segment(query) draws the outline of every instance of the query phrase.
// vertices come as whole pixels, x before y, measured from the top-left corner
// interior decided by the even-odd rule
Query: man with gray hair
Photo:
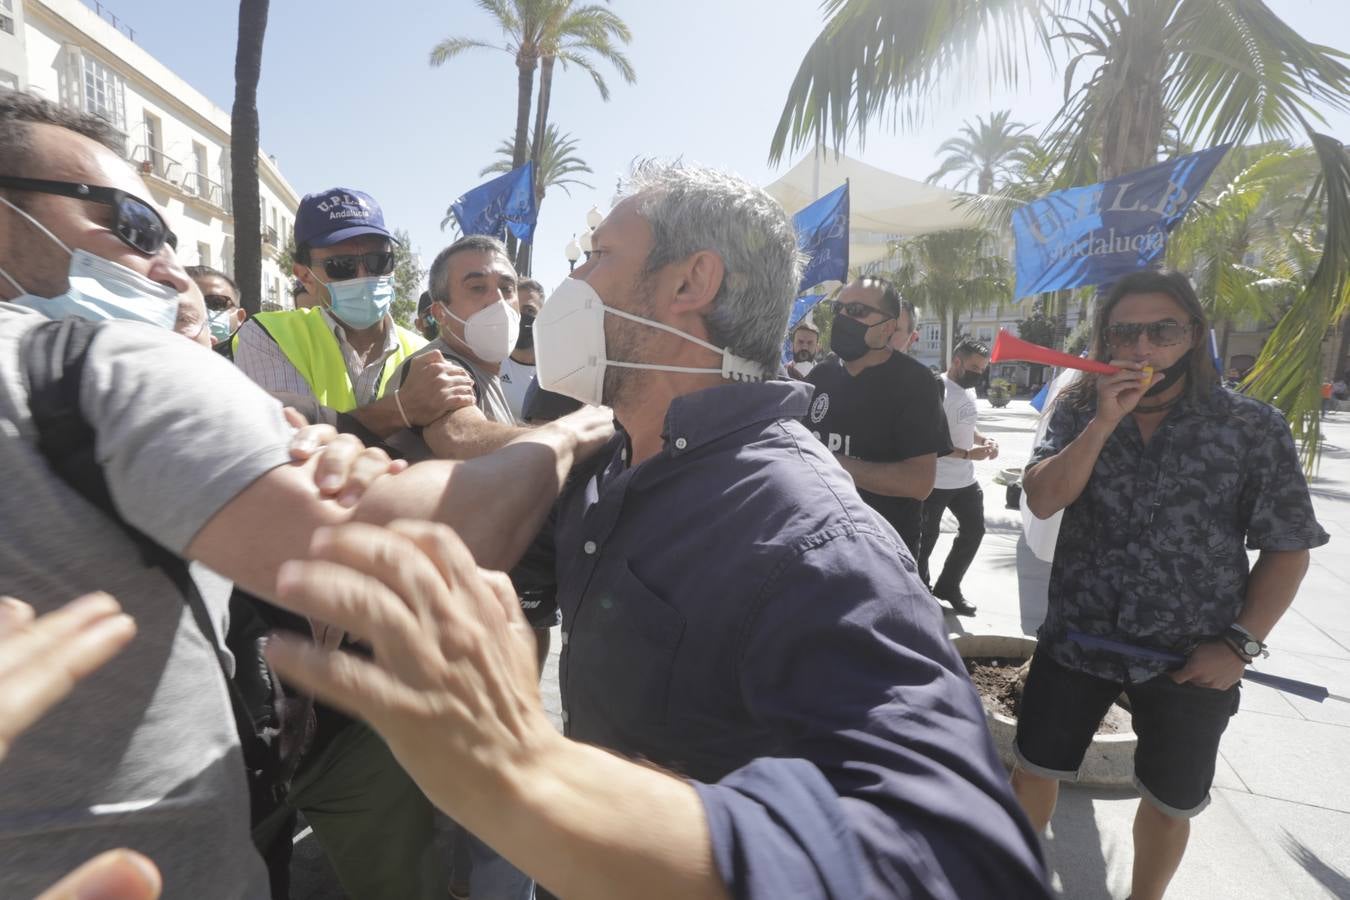
[[[613,409],[622,430],[598,457],[574,471],[546,529],[508,583],[473,566],[450,532],[419,528],[347,529],[286,602],[333,614],[372,640],[373,657],[363,660],[291,641],[274,644],[269,657],[287,676],[371,722],[432,800],[559,896],[693,898],[1047,897],[1040,850],[1011,794],[972,685],[896,533],[863,502],[840,463],[801,424],[812,398],[809,384],[764,378],[777,369],[800,264],[789,217],[763,190],[707,169],[647,164],[638,168],[623,199],[593,234],[593,255],[545,303],[534,330],[540,386]],[[561,682],[565,736],[555,733],[544,713],[516,591],[551,595],[563,611]]]

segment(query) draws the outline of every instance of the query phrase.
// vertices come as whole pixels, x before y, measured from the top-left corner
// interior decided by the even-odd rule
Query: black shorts
[[[1190,818],[1208,806],[1220,738],[1239,706],[1239,684],[1223,691],[1174,682],[1166,673],[1140,684],[1124,684],[1065,668],[1038,647],[1033,659],[1019,711],[1015,750],[1019,763],[1032,774],[1073,781],[1100,722],[1123,689],[1131,704],[1134,731],[1138,739],[1134,762],[1134,780],[1142,795],[1168,815]]]

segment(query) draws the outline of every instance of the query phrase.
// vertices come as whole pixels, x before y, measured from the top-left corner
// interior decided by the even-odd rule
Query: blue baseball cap
[[[386,229],[381,208],[371,196],[363,192],[345,188],[333,188],[304,196],[299,205],[295,218],[294,233],[296,246],[327,247],[361,235],[377,235],[394,241],[394,236]]]

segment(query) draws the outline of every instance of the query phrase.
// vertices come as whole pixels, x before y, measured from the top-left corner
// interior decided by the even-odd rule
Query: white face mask
[[[520,316],[504,299],[473,313],[467,320],[460,318],[450,311],[446,303],[440,304],[448,316],[464,325],[465,334],[462,341],[477,358],[488,364],[497,364],[504,360],[514,349],[519,336]],[[441,329],[442,336],[452,334],[448,329]]]
[[[723,378],[744,381],[761,381],[765,376],[763,367],[673,327],[606,306],[596,291],[585,281],[568,277],[549,297],[534,324],[537,379],[541,388],[568,396],[590,405],[602,405],[605,370],[608,366],[692,374],[720,374]],[[611,360],[606,357],[604,318],[606,313],[671,333],[721,355],[723,359],[722,369],[696,368]]]
[[[20,296],[9,302],[36,310],[51,319],[78,317],[93,320],[121,319],[144,322],[171,330],[176,323],[179,294],[177,289],[150,280],[126,267],[83,250],[71,250],[35,219],[6,200],[0,198],[9,207],[26,219],[71,255],[68,277],[69,286],[63,294],[47,299],[30,294],[12,277],[1,268],[0,275],[20,292]]]

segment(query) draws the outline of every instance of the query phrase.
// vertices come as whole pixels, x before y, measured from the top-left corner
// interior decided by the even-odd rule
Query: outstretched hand
[[[480,810],[500,802],[501,774],[527,766],[559,738],[544,713],[538,690],[534,640],[509,579],[500,573],[480,569],[459,537],[449,527],[405,520],[384,528],[357,523],[319,530],[311,546],[312,560],[286,562],[278,575],[277,594],[286,607],[341,628],[371,646],[370,659],[282,635],[270,640],[266,655],[282,677],[311,694],[370,723],[433,802],[457,819],[467,807]]]

